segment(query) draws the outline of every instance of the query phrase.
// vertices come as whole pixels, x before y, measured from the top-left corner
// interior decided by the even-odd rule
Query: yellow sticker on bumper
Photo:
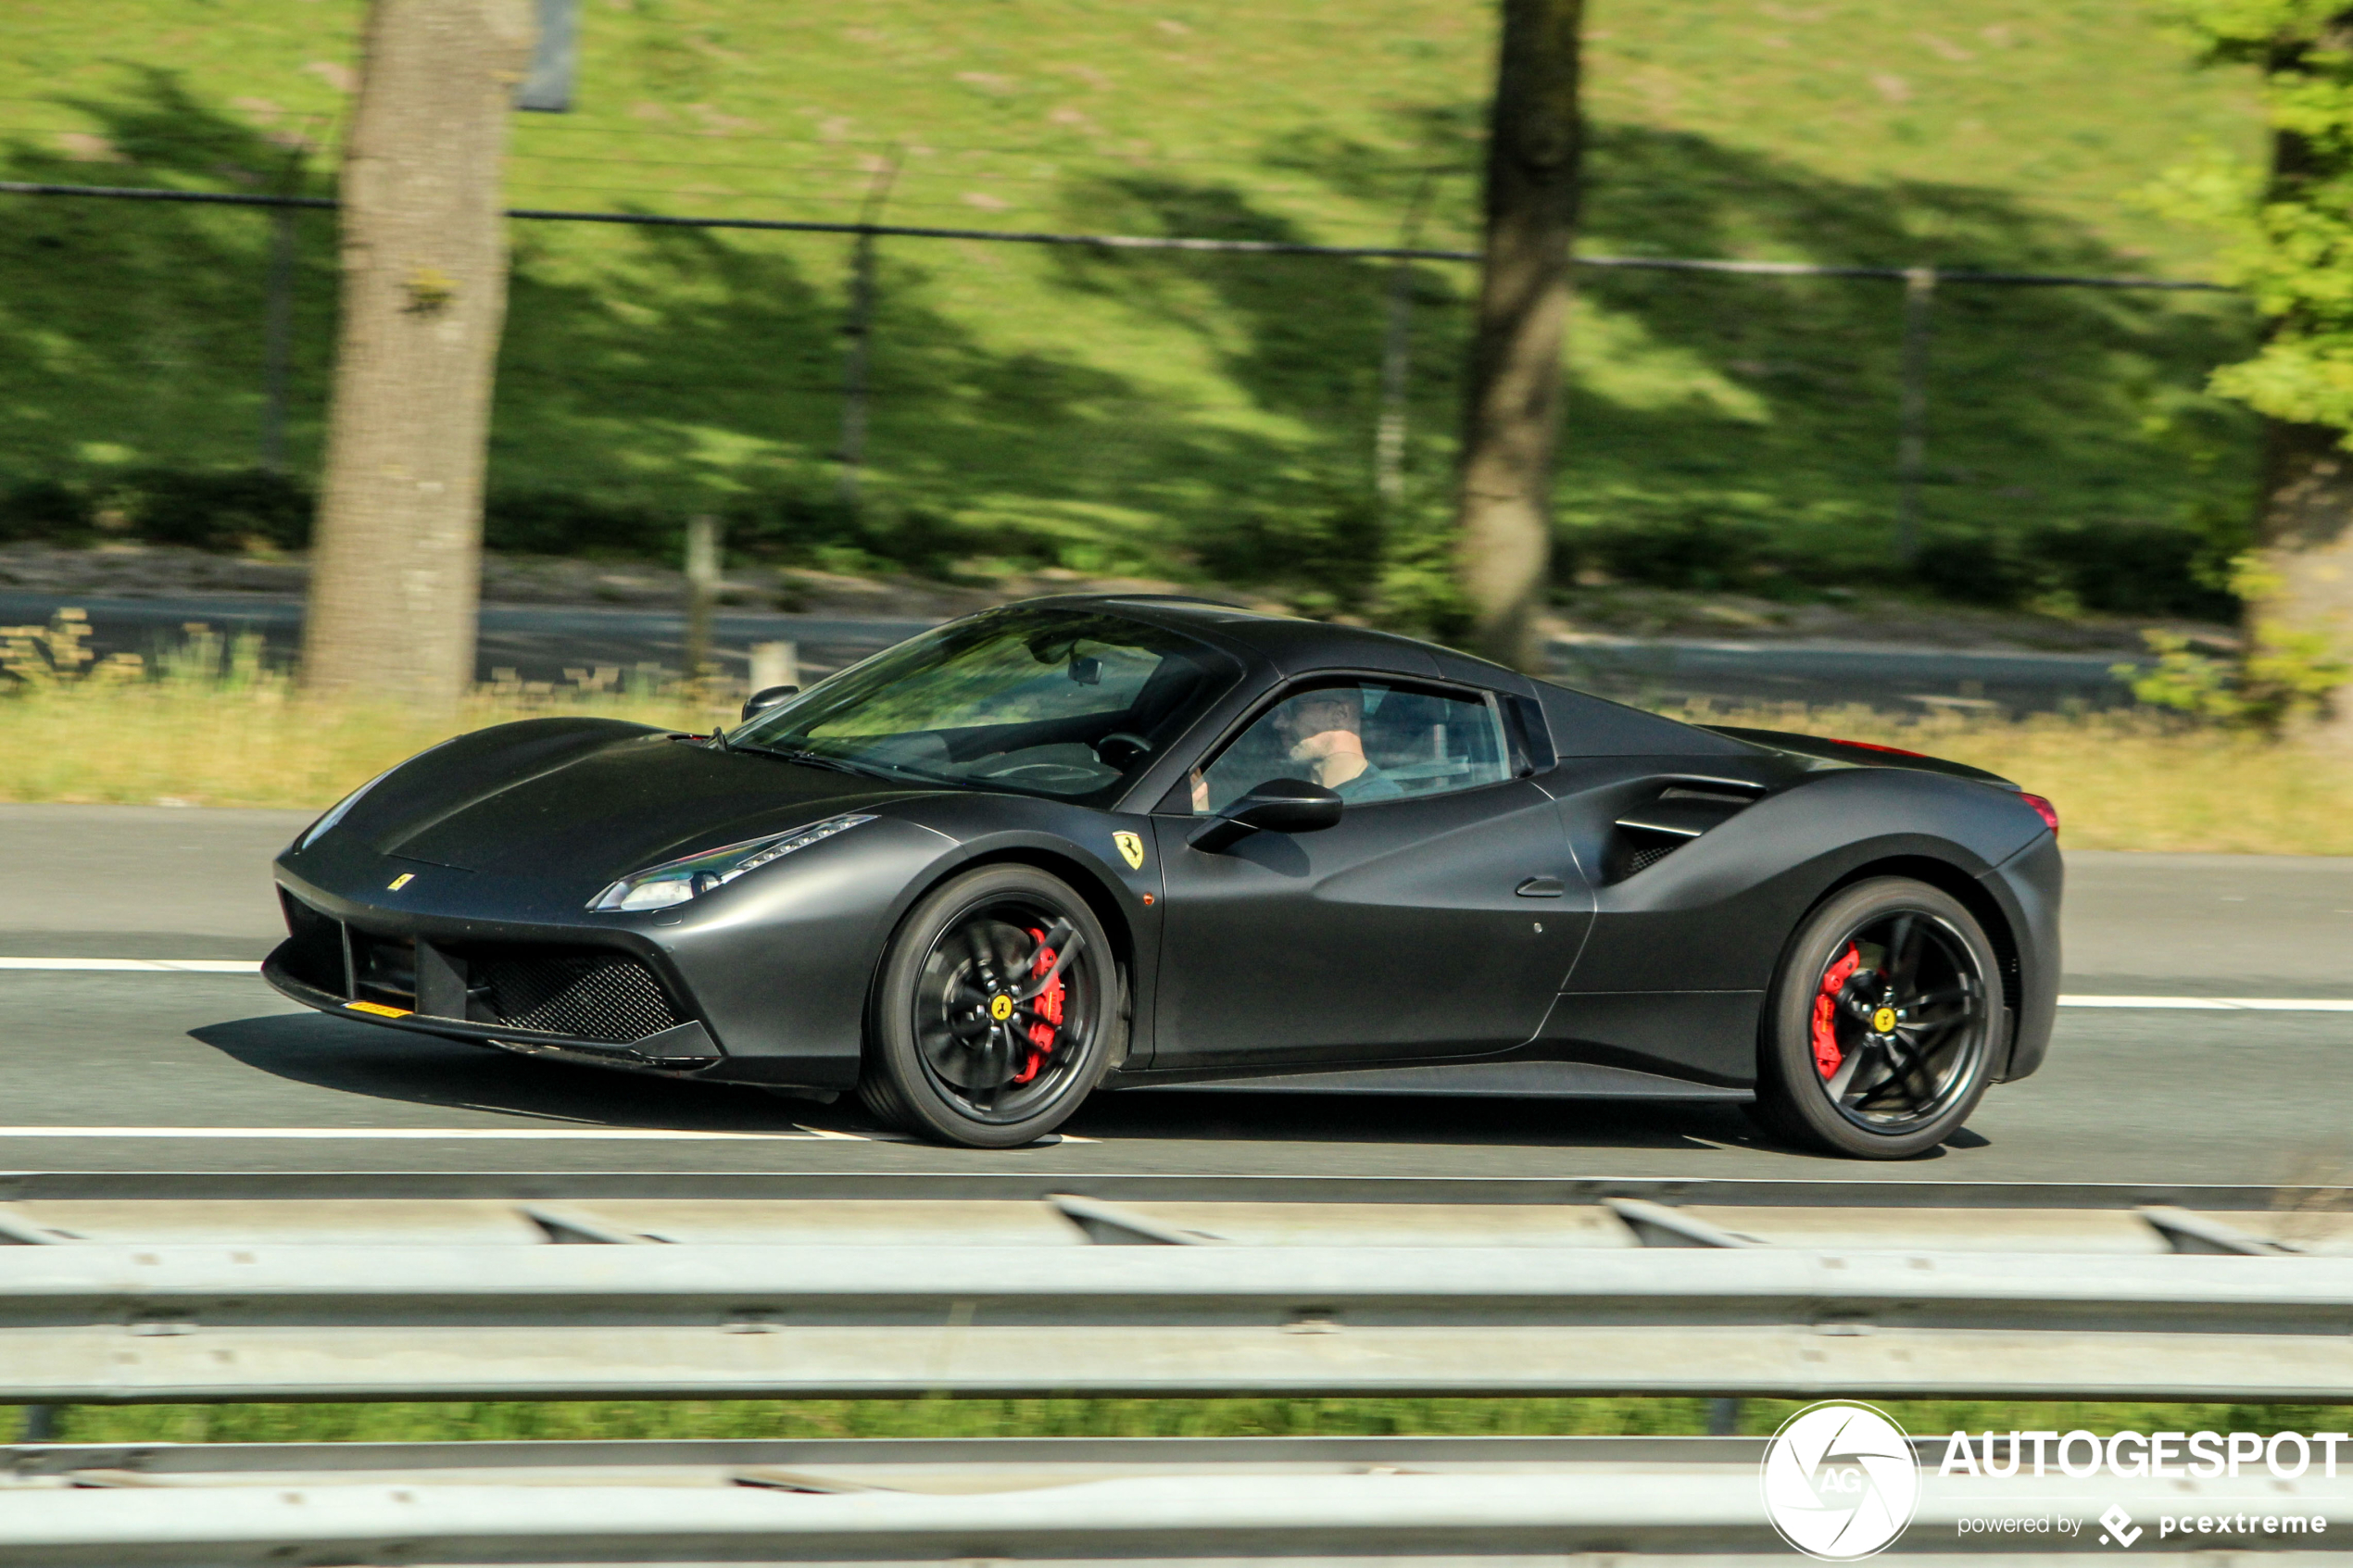
[[[345,1004],[346,1009],[387,1018],[401,1018],[413,1015],[411,1010],[367,1001],[352,1001]]]

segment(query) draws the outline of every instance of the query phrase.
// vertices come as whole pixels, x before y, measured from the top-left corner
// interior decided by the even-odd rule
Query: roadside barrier
[[[19,1446],[0,1480],[0,1562],[22,1568],[308,1562],[706,1563],[724,1562],[942,1562],[1543,1561],[1577,1554],[1792,1562],[1758,1495],[1763,1438],[1360,1438],[190,1446]],[[2343,1509],[2353,1481],[2311,1474],[2265,1483],[2251,1513],[2244,1481],[2050,1476],[2005,1480],[1938,1474],[1939,1441],[1918,1439],[1919,1495],[1895,1549],[2020,1556],[2107,1541],[2104,1525],[2158,1550],[2166,1524],[2204,1519],[2199,1549],[2331,1550],[2329,1515]]]
[[[0,1234],[22,1245],[0,1252],[0,1400],[34,1404],[187,1399],[1114,1394],[1920,1396],[2331,1401],[2353,1397],[2353,1256],[2330,1255],[2340,1193],[1878,1183],[1554,1183],[1059,1177],[514,1177],[171,1178],[115,1175],[0,1178]],[[231,1218],[205,1194],[244,1193]]]

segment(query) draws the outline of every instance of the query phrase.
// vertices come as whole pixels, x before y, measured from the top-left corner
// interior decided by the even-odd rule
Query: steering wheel
[[[1120,731],[1108,734],[1093,743],[1092,748],[1099,759],[1107,765],[1118,769],[1123,769],[1143,757],[1150,755],[1153,748],[1149,741],[1130,732]]]

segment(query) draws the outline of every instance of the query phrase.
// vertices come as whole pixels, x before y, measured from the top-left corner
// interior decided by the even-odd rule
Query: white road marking
[[[2330,1012],[2353,1012],[2353,999],[2334,999],[2108,996],[2059,996],[2060,1008],[2133,1009],[2177,1010],[2232,1010]]]
[[[745,1132],[597,1127],[565,1128],[377,1128],[31,1125],[0,1127],[0,1138],[256,1139],[330,1140],[610,1141],[698,1141],[707,1140],[812,1141],[813,1135],[799,1132]]]
[[[156,960],[96,958],[39,958],[0,957],[0,971],[128,972],[258,974],[261,967],[259,960]]]

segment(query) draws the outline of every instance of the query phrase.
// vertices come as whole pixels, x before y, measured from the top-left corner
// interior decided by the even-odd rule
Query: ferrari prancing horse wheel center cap
[[[1000,993],[991,997],[988,1004],[989,1016],[995,1021],[1002,1022],[1010,1018],[1013,1010],[1013,1001],[1010,995]]]
[[[1893,1033],[1897,1023],[1897,1013],[1892,1007],[1882,1006],[1873,1013],[1869,1024],[1873,1032],[1883,1035]]]

